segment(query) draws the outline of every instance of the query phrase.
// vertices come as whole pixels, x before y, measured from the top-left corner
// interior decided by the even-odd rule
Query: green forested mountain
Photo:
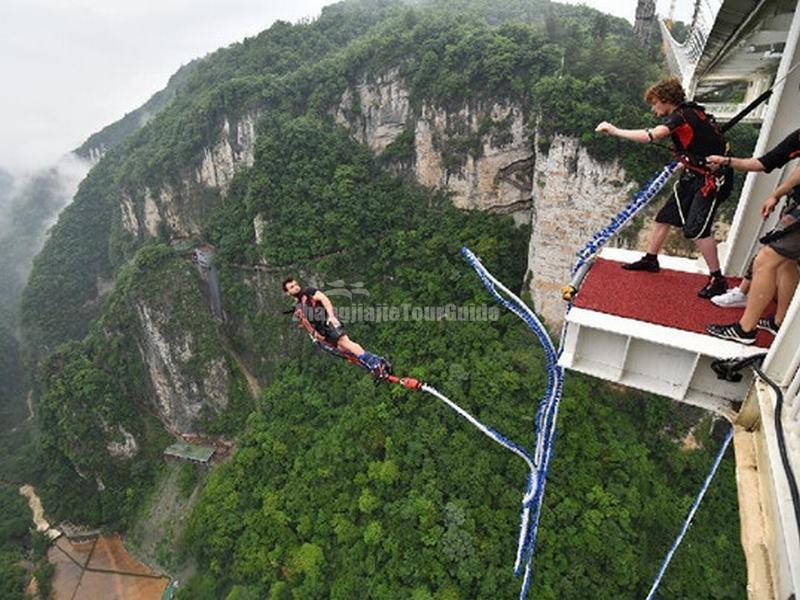
[[[82,175],[83,167],[78,164],[67,164],[40,171],[20,181],[13,192],[9,185],[6,192],[0,191],[0,196],[4,197],[0,211],[0,268],[4,284],[0,290],[0,314],[5,322],[11,320],[15,323],[19,322],[18,305],[34,256],[41,248],[47,227],[54,221],[58,212],[70,200],[76,180]]]
[[[13,600],[21,600],[24,596],[23,591],[25,584],[25,569],[17,564],[21,558],[18,549],[28,535],[29,527],[29,510],[23,497],[19,495],[13,487],[0,484],[0,512],[3,516],[0,526],[0,591],[3,597]]]
[[[236,444],[232,457],[211,472],[183,531],[169,530],[158,541],[174,567],[196,572],[180,592],[182,598],[461,598],[514,597],[520,585],[511,572],[525,472],[518,459],[495,447],[430,397],[373,384],[364,373],[313,349],[289,321],[279,283],[289,273],[320,286],[339,281],[367,292],[370,306],[482,305],[490,300],[458,254],[468,244],[502,280],[519,291],[526,276],[530,228],[498,214],[454,209],[447,191],[418,186],[407,169],[417,152],[412,118],[379,155],[355,140],[344,124],[366,120],[373,107],[342,103],[344,93],[391,70],[404,82],[413,118],[435,109],[446,115],[446,137],[432,137],[446,170],[465,171],[469,161],[508,142],[511,123],[491,115],[494,104],[519,107],[532,146],[547,148],[557,134],[574,136],[599,161],[620,156],[630,178],[642,178],[666,158],[655,147],[645,150],[587,133],[602,118],[630,126],[651,119],[641,102],[641,90],[661,73],[657,49],[639,47],[628,24],[590,9],[547,2],[469,0],[418,2],[363,0],[329,5],[315,21],[293,25],[279,22],[261,34],[196,61],[178,77],[149,121],[109,150],[83,181],[73,203],[62,213],[35,265],[23,297],[23,340],[41,431],[33,478],[51,514],[124,531],[145,521],[163,470],[160,454],[178,432]],[[542,522],[532,598],[632,598],[644,595],[719,442],[711,419],[652,397],[609,389],[603,383],[570,374]],[[531,445],[535,405],[544,388],[543,359],[523,325],[504,314],[498,321],[421,320],[349,323],[350,334],[372,351],[390,355],[398,370],[431,382],[478,416],[523,445]],[[669,597],[744,597],[745,582],[731,460],[725,466],[663,586]],[[225,316],[210,311],[208,275],[189,260],[195,247],[213,248]],[[202,174],[241,154],[226,185],[208,185]],[[255,123],[255,141],[246,154],[247,137],[236,127],[249,119]],[[461,126],[455,114],[475,115],[476,129]],[[104,130],[113,139],[129,122]],[[698,448],[681,443],[692,434]]]
[[[279,22],[260,35],[213,54],[196,64],[174,99],[151,122],[107,155],[82,185],[73,207],[63,214],[41,256],[26,293],[24,316],[32,351],[82,336],[95,315],[96,278],[108,279],[120,262],[130,258],[131,244],[114,220],[121,195],[139,196],[143,187],[178,181],[203,158],[203,148],[212,142],[220,119],[256,110],[294,115],[311,114],[327,119],[348,84],[387,68],[400,66],[415,104],[431,102],[452,106],[484,99],[517,100],[528,108],[530,120],[544,122],[548,133],[566,112],[572,116],[562,125],[568,133],[589,131],[597,120],[608,116],[628,125],[648,117],[639,97],[644,80],[657,74],[650,59],[635,44],[625,23],[582,7],[571,7],[550,3],[513,2],[501,9],[489,3],[432,3],[416,9],[397,2],[343,2],[326,8],[318,21],[293,26]],[[655,149],[648,160],[642,152],[630,153],[633,170],[645,175],[664,157]],[[466,133],[447,152],[456,162],[479,141]],[[610,139],[595,143],[602,157],[629,149],[628,145]],[[71,271],[70,281],[61,281],[55,265]],[[593,87],[563,88],[588,79]],[[195,197],[195,211],[209,204]],[[537,112],[538,106],[547,107],[547,115]],[[395,147],[391,153],[403,154],[403,147]],[[502,127],[489,121],[485,127]]]

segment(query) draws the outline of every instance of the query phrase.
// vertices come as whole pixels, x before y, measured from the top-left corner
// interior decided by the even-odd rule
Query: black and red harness
[[[718,170],[713,170],[708,166],[705,157],[691,152],[688,149],[695,137],[696,132],[702,128],[709,130],[723,149],[725,155],[729,154],[729,148],[718,125],[714,116],[706,113],[702,106],[693,102],[686,102],[677,109],[685,121],[670,132],[675,146],[670,148],[675,159],[683,165],[686,169],[699,175],[704,178],[704,184],[700,191],[703,197],[708,197],[722,187],[726,176]]]

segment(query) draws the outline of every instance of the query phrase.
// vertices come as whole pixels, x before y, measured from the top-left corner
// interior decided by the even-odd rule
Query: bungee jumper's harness
[[[673,159],[687,170],[704,178],[704,184],[700,191],[705,198],[724,185],[725,176],[730,170],[724,167],[715,169],[709,167],[705,157],[691,152],[684,146],[688,143],[681,140],[681,131],[676,134],[679,140],[684,147],[680,148],[675,145],[671,146],[654,141],[649,129],[647,130],[651,145],[669,150],[673,154]],[[698,123],[707,123],[713,134],[719,137],[720,141],[724,143],[722,154],[726,156],[730,156],[730,145],[724,141],[723,133],[729,128],[719,128],[715,116],[706,112],[703,106],[694,102],[685,102],[678,106],[687,124],[693,130]],[[691,122],[696,120],[695,125]]]

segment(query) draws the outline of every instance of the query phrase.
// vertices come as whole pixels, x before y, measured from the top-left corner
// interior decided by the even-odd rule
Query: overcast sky
[[[260,32],[277,19],[292,21],[315,15],[331,0],[12,0],[0,0],[0,72],[3,90],[0,100],[0,167],[15,171],[44,166],[78,146],[91,134],[136,108],[165,85],[168,79],[181,65],[216,49]],[[583,3],[633,21],[636,0],[576,0],[569,3]],[[669,0],[658,0],[659,12],[665,12]],[[691,4],[691,0],[679,0],[678,5]]]

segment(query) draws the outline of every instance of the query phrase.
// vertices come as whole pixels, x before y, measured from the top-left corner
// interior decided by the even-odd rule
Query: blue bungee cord
[[[517,576],[524,570],[524,575],[520,598],[524,599],[527,595],[531,579],[533,557],[547,474],[549,467],[556,430],[557,412],[563,387],[563,369],[558,364],[558,352],[543,325],[533,311],[518,297],[493,276],[482,264],[476,255],[464,246],[461,251],[466,260],[478,275],[484,287],[498,303],[519,317],[536,335],[544,350],[546,359],[547,381],[546,389],[538,405],[534,437],[534,458],[535,470],[529,479],[521,514],[519,541],[514,571]]]
[[[669,550],[664,560],[653,584],[647,596],[646,600],[652,600],[654,597],[669,564],[675,552],[682,541],[706,492],[707,491],[714,476],[733,437],[734,430],[733,426],[731,426],[722,445],[719,450],[708,474],[685,520],[681,530]]]

